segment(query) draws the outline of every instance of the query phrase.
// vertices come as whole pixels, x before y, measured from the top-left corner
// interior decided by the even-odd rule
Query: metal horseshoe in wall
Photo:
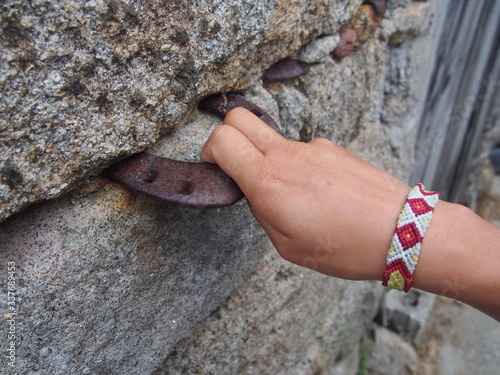
[[[160,201],[185,207],[201,208],[210,207],[223,207],[232,205],[239,201],[244,195],[235,182],[215,164],[187,162],[161,157],[144,152],[132,156],[117,163],[107,170],[108,176],[131,190]],[[238,107],[242,107],[249,110],[279,133],[281,133],[275,121],[262,109],[237,94],[230,93],[214,95],[201,101],[200,108],[224,118],[231,109]]]

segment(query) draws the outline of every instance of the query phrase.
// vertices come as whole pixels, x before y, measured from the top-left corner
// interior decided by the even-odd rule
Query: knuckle
[[[230,128],[230,126],[225,124],[223,124],[219,126],[212,132],[211,137],[213,139],[219,139],[222,135],[224,133],[228,131],[228,128]]]
[[[325,146],[330,147],[333,145],[334,145],[331,141],[325,138],[317,138],[308,142],[308,144],[314,146],[318,146],[322,147]]]

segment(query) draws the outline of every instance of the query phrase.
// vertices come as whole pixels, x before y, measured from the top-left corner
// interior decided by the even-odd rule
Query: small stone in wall
[[[337,46],[332,52],[333,56],[340,58],[344,57],[350,54],[353,50],[356,44],[357,37],[354,29],[348,28],[342,28],[339,32],[340,41]]]
[[[427,319],[435,302],[436,296],[432,294],[417,290],[412,290],[407,294],[394,290],[390,290],[386,295],[384,301],[383,317],[381,323],[396,333],[418,345],[421,339],[422,333],[426,327]]]
[[[324,62],[328,58],[330,53],[333,51],[340,41],[340,35],[327,35],[329,36],[319,37],[303,47],[300,51],[298,55],[298,59],[303,62],[310,64]]]
[[[367,368],[369,374],[378,375],[401,374],[408,374],[406,375],[416,374],[418,359],[415,349],[401,337],[385,328],[381,327],[375,327],[375,347],[371,353]]]

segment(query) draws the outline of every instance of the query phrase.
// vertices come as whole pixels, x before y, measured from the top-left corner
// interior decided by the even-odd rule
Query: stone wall
[[[98,1],[56,3],[42,0],[2,2],[0,131],[1,209],[1,307],[7,314],[1,325],[2,346],[11,321],[15,321],[15,368],[3,356],[0,369],[22,374],[132,374],[203,373],[226,374],[298,374],[315,373],[356,374],[359,360],[359,345],[364,323],[374,317],[383,288],[377,284],[334,279],[288,263],[278,257],[267,238],[252,217],[244,201],[228,208],[195,210],[170,207],[133,194],[99,173],[118,159],[147,148],[156,154],[195,161],[206,137],[221,120],[197,109],[198,101],[209,94],[238,90],[276,118],[288,139],[305,140],[324,136],[405,180],[410,176],[422,98],[430,80],[430,64],[436,45],[433,30],[444,2],[392,0],[383,16],[377,15],[372,6],[359,0],[327,1],[285,0],[184,2]],[[260,77],[271,64],[286,57],[301,60],[308,74],[284,83],[263,84]],[[353,27],[359,39],[353,52],[344,58],[332,57],[324,44],[334,47],[341,27]],[[9,300],[7,284],[15,288],[16,297]],[[6,265],[14,265],[15,273],[8,274]]]

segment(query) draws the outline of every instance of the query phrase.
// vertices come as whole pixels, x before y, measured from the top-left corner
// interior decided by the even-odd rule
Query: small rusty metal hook
[[[232,205],[239,201],[244,195],[235,182],[216,165],[208,163],[197,163],[180,161],[158,156],[143,152],[132,156],[119,162],[107,169],[107,174],[114,180],[134,191],[164,202],[184,207],[203,208],[214,207],[223,207]],[[231,109],[238,107],[242,107],[252,112],[279,133],[281,133],[276,123],[265,111],[237,94],[229,93],[210,96],[200,102],[200,108],[224,118]]]
[[[332,52],[332,57],[342,58],[347,56],[354,50],[356,43],[357,38],[355,30],[347,27],[342,27],[339,31],[340,40],[338,45]]]
[[[300,63],[294,60],[286,60],[281,60],[272,65],[262,76],[262,81],[265,83],[284,82],[301,76],[307,73]]]
[[[240,107],[247,109],[280,134],[282,134],[277,124],[268,114],[255,104],[247,100],[240,95],[233,93],[229,93],[225,94],[219,94],[208,97],[201,101],[199,105],[199,108],[211,113],[218,115],[222,120],[229,112],[229,111],[235,108]]]
[[[382,17],[387,9],[387,7],[386,0],[366,0],[362,3],[365,4],[370,4],[373,8],[376,15],[377,16]]]

